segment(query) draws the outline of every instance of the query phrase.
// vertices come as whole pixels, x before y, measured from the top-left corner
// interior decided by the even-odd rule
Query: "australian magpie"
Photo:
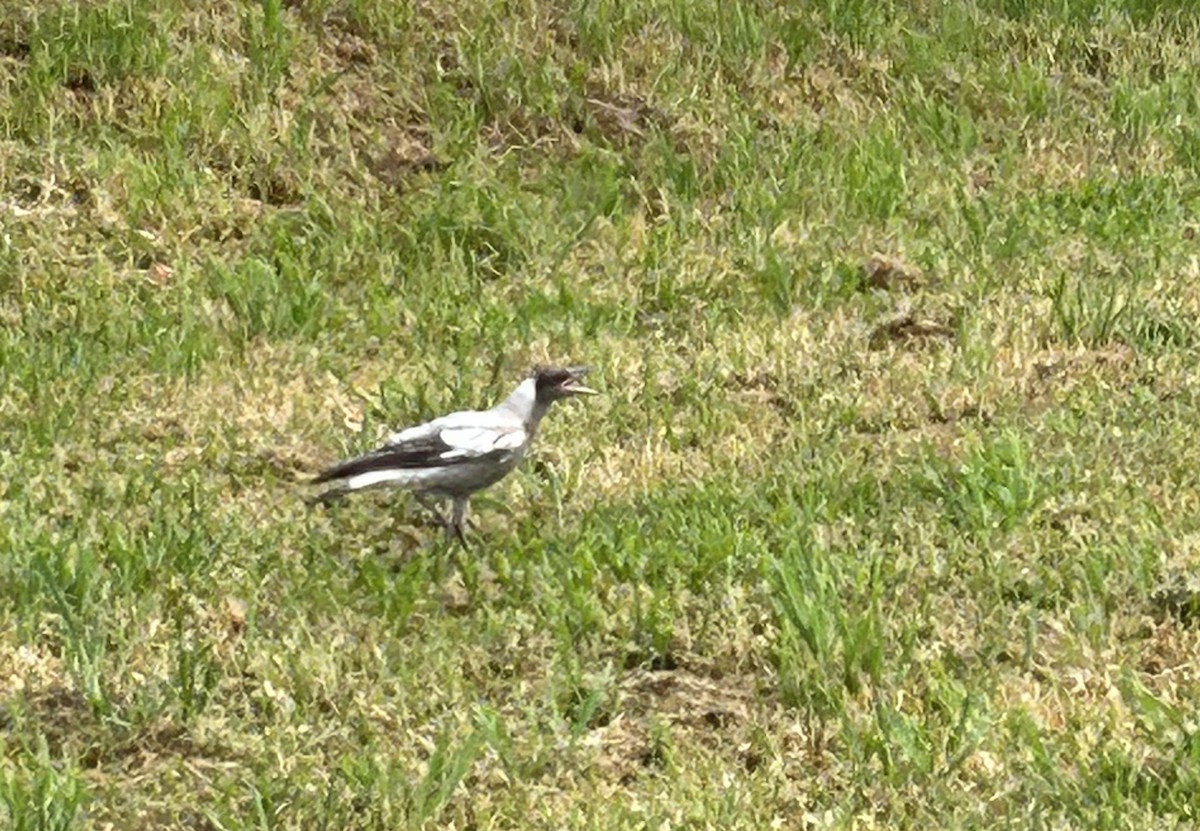
[[[339,462],[318,474],[312,483],[336,483],[316,497],[312,502],[327,503],[354,492],[379,487],[392,487],[411,490],[420,502],[433,512],[447,532],[465,545],[465,519],[471,495],[500,481],[520,463],[532,441],[543,417],[555,401],[578,395],[593,395],[597,392],[580,383],[587,367],[537,367],[503,402],[488,410],[455,412],[392,434],[382,446],[368,453]],[[429,498],[451,499],[452,511],[448,521]]]

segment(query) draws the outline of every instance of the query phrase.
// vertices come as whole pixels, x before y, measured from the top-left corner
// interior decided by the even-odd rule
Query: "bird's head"
[[[587,367],[551,367],[541,366],[533,369],[532,376],[535,382],[536,396],[538,402],[547,404],[557,400],[578,395],[597,395],[597,391],[589,388],[581,383],[581,379],[591,370]]]

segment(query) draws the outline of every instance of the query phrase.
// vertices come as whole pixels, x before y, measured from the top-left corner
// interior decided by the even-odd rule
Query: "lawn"
[[[30,829],[600,829],[1191,828],[1200,823],[1200,240],[1200,11],[1184,0],[814,0],[786,3],[710,0],[262,0],[258,2],[0,0],[0,827]],[[310,510],[306,480],[326,463],[373,446],[388,430],[460,407],[491,406],[537,362],[590,363],[601,397],[557,405],[522,469],[474,502],[472,547],[449,546],[404,495],[382,493]]]

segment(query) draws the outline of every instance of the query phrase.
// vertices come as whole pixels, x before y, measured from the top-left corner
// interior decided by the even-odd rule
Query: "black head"
[[[563,398],[579,395],[594,395],[599,393],[581,384],[581,379],[590,371],[588,367],[543,367],[534,368],[532,375],[535,381],[536,397],[539,402],[548,403]]]

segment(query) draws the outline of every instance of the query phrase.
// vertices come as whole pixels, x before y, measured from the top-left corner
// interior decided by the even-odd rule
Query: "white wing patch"
[[[444,438],[447,432],[455,431],[490,430],[497,433],[506,432],[512,429],[508,424],[502,423],[493,424],[496,418],[494,414],[488,411],[462,411],[444,416],[394,432],[387,439],[387,444],[403,444],[410,441],[438,437]]]
[[[390,434],[386,440],[386,444],[401,444],[416,439],[425,438],[437,434],[437,426],[430,422],[407,428]]]
[[[509,450],[515,450],[520,448],[525,444],[528,439],[528,435],[524,429],[517,429],[505,433],[497,437],[494,446],[496,449]]]
[[[459,458],[483,456],[500,451],[514,450],[521,447],[526,439],[526,432],[519,428],[504,430],[499,430],[492,428],[463,427],[442,430],[439,435],[440,440],[452,449],[442,453],[442,458],[447,460]]]

